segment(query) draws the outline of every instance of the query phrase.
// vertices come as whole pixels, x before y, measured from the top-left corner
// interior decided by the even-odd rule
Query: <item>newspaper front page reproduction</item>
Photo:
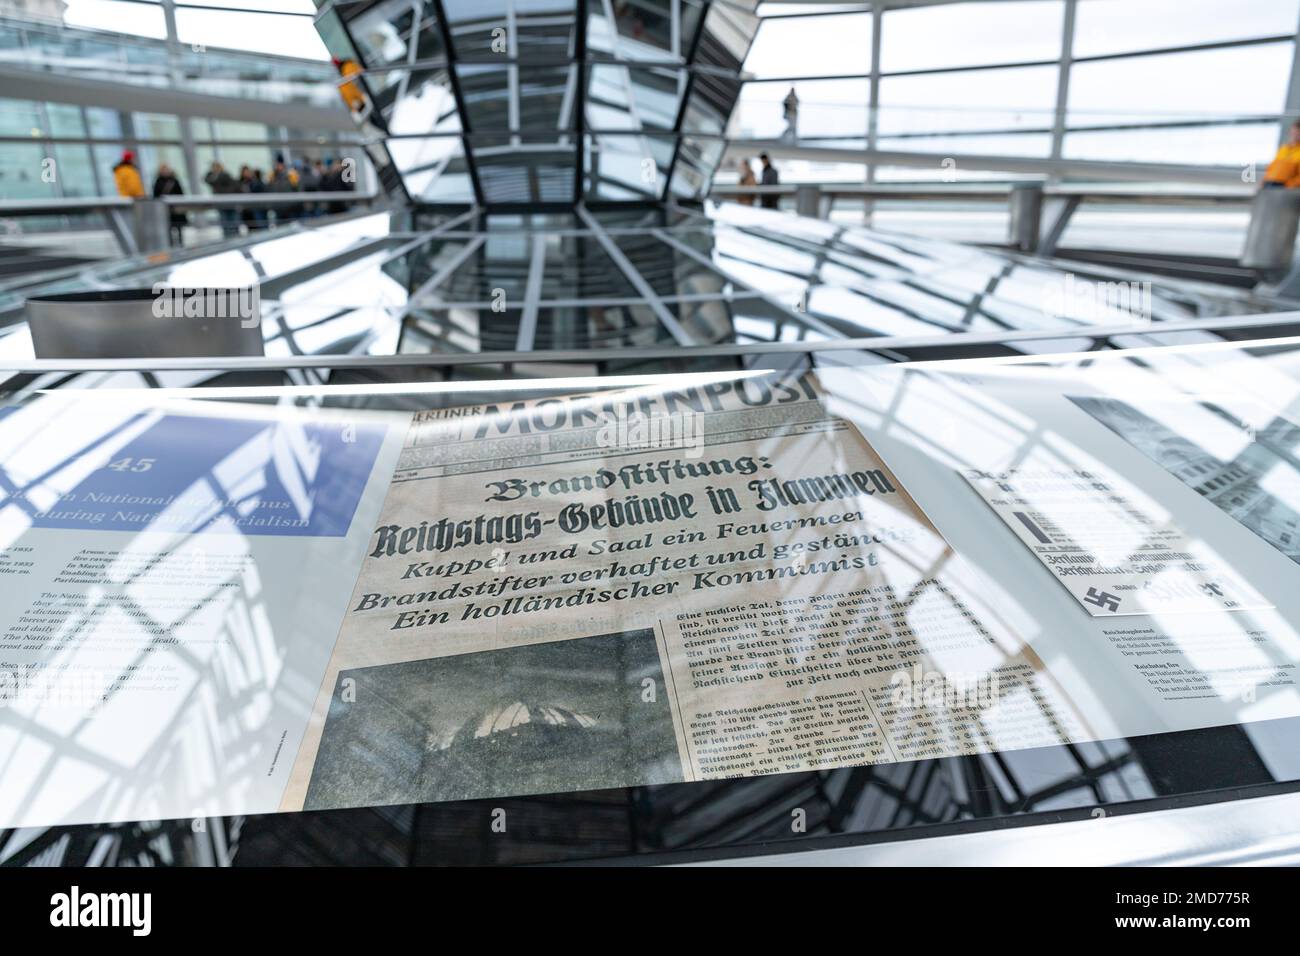
[[[1032,650],[1005,625],[975,579],[854,427],[829,414],[813,378],[779,379],[740,373],[734,378],[419,412],[414,417],[282,801],[285,810],[459,799],[746,776],[1048,745],[1091,735]]]

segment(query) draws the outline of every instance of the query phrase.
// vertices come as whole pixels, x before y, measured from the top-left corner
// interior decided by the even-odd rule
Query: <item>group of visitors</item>
[[[780,181],[779,173],[767,153],[761,153],[759,159],[761,166],[760,177],[756,177],[751,159],[738,159],[739,178],[738,185],[742,187],[771,186],[779,185]],[[779,195],[773,192],[765,192],[760,195],[753,192],[743,192],[736,199],[743,205],[754,205],[756,194],[763,208],[775,209],[779,208]]]
[[[215,195],[315,192],[347,192],[355,189],[355,177],[348,174],[348,167],[329,158],[312,160],[301,159],[290,165],[282,154],[277,154],[269,175],[264,175],[262,170],[245,165],[240,167],[237,177],[228,172],[220,162],[214,162],[204,180]],[[220,209],[224,234],[229,236],[238,234],[241,225],[250,232],[267,228],[271,221],[282,222],[347,211],[348,203],[343,200],[282,205],[271,208],[230,206]]]
[[[303,157],[290,164],[282,153],[277,153],[270,173],[265,175],[261,169],[244,164],[234,176],[218,160],[212,163],[204,181],[215,196],[274,193],[350,192],[355,190],[354,169],[346,162],[338,162],[331,158],[309,160]],[[272,224],[346,211],[350,203],[341,197],[338,201],[293,203],[271,207],[230,205],[219,208],[222,231],[226,237],[238,235],[242,227],[250,232],[268,228]],[[143,179],[133,151],[127,150],[113,170],[118,195],[134,199],[146,198]],[[186,195],[180,180],[170,165],[160,164],[153,186],[153,198]],[[182,230],[188,223],[187,213],[173,208],[168,216],[173,245],[182,245]]]

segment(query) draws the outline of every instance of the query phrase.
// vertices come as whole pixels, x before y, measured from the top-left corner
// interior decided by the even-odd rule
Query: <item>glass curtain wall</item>
[[[1237,169],[1246,183],[1261,174],[1299,104],[1288,101],[1300,14],[1300,0],[1243,0],[1228,6],[1214,0],[1039,0],[892,5],[886,0],[873,11],[870,4],[815,7],[801,4],[763,3],[758,12],[764,19],[744,68],[748,77],[728,133],[736,139],[779,139],[788,132],[784,103],[792,90],[798,98],[797,133],[800,144],[851,149],[867,147],[910,154],[906,166],[788,161],[783,180],[901,183],[1042,179],[1045,175],[962,166],[962,157],[1184,164]],[[1229,242],[1239,242],[1245,221],[1243,212],[1210,217],[1233,225]],[[1000,236],[1006,214],[989,213],[981,238]],[[1091,215],[1081,215],[1071,228],[1086,227]],[[1048,173],[1050,179],[1081,179],[1066,173]]]

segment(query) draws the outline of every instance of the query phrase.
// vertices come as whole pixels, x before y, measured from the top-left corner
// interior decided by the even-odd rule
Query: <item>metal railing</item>
[[[239,210],[268,210],[316,205],[325,206],[341,204],[351,207],[368,207],[387,198],[382,192],[321,191],[288,193],[230,194],[206,196],[169,196],[156,199],[135,200],[124,197],[112,197],[0,200],[0,219],[67,215],[102,216],[124,254],[131,255],[166,247],[171,210],[198,211],[232,209]]]
[[[1191,186],[1145,183],[1090,185],[1054,185],[1030,182],[1026,183],[861,184],[839,183],[801,183],[766,186],[714,185],[709,196],[720,199],[736,199],[743,196],[793,197],[797,214],[817,218],[829,218],[837,201],[851,199],[866,203],[876,200],[946,203],[959,202],[1005,204],[1011,212],[1006,243],[1019,250],[1045,256],[1053,255],[1075,212],[1084,204],[1251,208],[1258,191],[1254,186]]]
[[[62,77],[172,89],[180,76],[183,91],[198,93],[333,107],[337,105],[336,72],[327,61],[216,47],[195,48],[190,43],[178,43],[173,51],[165,39],[139,36],[0,12],[0,67],[53,74]]]
[[[626,346],[595,349],[552,349],[531,351],[435,352],[384,355],[332,354],[250,357],[178,357],[6,360],[0,363],[0,371],[23,374],[140,371],[277,371],[311,369],[451,369],[461,367],[509,367],[517,363],[532,363],[538,368],[564,369],[573,364],[604,367],[632,361],[675,360],[690,368],[693,360],[763,355],[776,364],[795,356],[843,357],[875,355],[878,361],[909,361],[1008,356],[1016,344],[1036,344],[1028,357],[1037,362],[1050,352],[1041,345],[1060,341],[1062,354],[1119,347],[1134,348],[1133,336],[1149,336],[1152,348],[1176,343],[1169,340],[1179,333],[1216,333],[1226,341],[1247,341],[1296,336],[1300,331],[1300,311],[1109,325],[1082,325],[1063,328],[920,335],[876,336],[829,340],[737,343],[686,346],[678,345]]]

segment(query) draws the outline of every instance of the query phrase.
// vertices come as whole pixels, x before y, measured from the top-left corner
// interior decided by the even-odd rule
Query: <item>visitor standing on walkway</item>
[[[778,171],[772,163],[768,154],[764,153],[759,156],[762,164],[761,186],[775,186],[780,184],[780,179]],[[779,208],[779,195],[772,193],[764,193],[761,197],[762,208],[775,209]]]

